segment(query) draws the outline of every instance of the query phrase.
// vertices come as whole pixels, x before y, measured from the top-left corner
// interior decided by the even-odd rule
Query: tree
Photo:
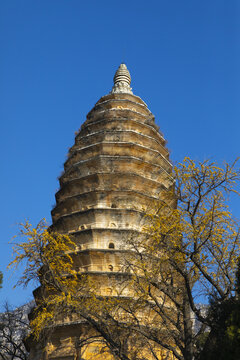
[[[136,291],[140,297],[146,297],[156,319],[156,323],[165,324],[165,331],[156,334],[156,330],[150,326],[136,330],[165,348],[171,349],[177,359],[191,360],[198,357],[196,344],[198,340],[206,330],[212,326],[210,314],[199,306],[199,302],[203,301],[216,292],[220,304],[231,297],[234,289],[234,275],[239,254],[239,229],[237,221],[233,219],[227,204],[228,197],[231,192],[236,192],[239,180],[239,171],[234,169],[236,164],[226,165],[224,169],[218,167],[213,163],[206,161],[198,164],[187,158],[174,169],[176,182],[174,194],[165,193],[156,206],[156,211],[150,215],[151,224],[146,228],[147,239],[131,239],[133,257],[129,256],[129,265],[135,276]],[[171,199],[175,196],[177,207],[172,206]],[[193,323],[196,319],[199,325],[198,329],[194,328]]]
[[[205,342],[203,343],[200,360],[212,360],[216,359],[222,360],[226,359],[233,360],[240,358],[240,297],[239,299],[240,291],[240,264],[238,267],[236,283],[236,291],[234,296],[219,304],[217,298],[211,299],[209,310],[209,312],[212,318],[212,327]]]
[[[60,313],[67,315],[77,313],[95,330],[95,336],[101,339],[116,359],[128,360],[152,358],[161,359],[161,349],[165,350],[165,359],[173,355],[180,360],[191,360],[200,358],[198,341],[212,329],[212,314],[201,306],[201,302],[216,294],[220,305],[232,297],[234,289],[234,276],[240,252],[238,223],[232,216],[228,206],[229,193],[235,192],[239,183],[240,175],[235,163],[221,168],[208,161],[196,163],[188,158],[174,168],[175,186],[171,191],[161,193],[160,198],[146,217],[148,224],[144,229],[144,236],[133,236],[126,240],[124,247],[126,251],[121,280],[113,284],[115,296],[107,296],[99,291],[92,277],[82,273],[77,273],[74,268],[74,243],[68,236],[52,233],[41,224],[33,230],[28,223],[22,229],[22,235],[27,237],[29,241],[15,246],[16,256],[13,265],[26,260],[26,269],[19,283],[26,284],[31,280],[38,278],[42,285],[41,299],[32,324],[33,333],[38,336],[47,328],[53,326]],[[193,326],[197,320],[198,326]]]
[[[14,310],[10,309],[8,303],[5,304],[4,312],[0,314],[0,360],[27,360],[28,354],[23,341],[29,331],[28,315],[30,304],[25,305]]]
[[[75,245],[69,236],[56,233],[51,231],[43,219],[34,229],[29,222],[20,224],[20,236],[26,238],[27,241],[14,244],[14,250],[16,257],[9,266],[12,267],[17,267],[20,263],[25,262],[25,269],[17,284],[27,286],[30,281],[34,281],[41,285],[36,300],[36,306],[31,317],[31,335],[39,342],[44,342],[51,334],[54,329],[54,325],[60,320],[64,321],[65,316],[73,318],[75,314],[79,314],[94,331],[84,338],[80,337],[77,346],[82,347],[93,341],[97,342],[101,344],[101,349],[109,349],[115,355],[119,354],[120,358],[126,360],[129,358],[125,355],[126,341],[126,331],[122,337],[119,335],[119,328],[118,323],[110,314],[116,304],[111,299],[102,297],[96,284],[91,277],[86,274],[77,273],[74,267],[74,263]]]

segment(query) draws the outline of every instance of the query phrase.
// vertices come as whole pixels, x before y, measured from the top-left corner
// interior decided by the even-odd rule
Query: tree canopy
[[[23,340],[27,336],[29,328],[28,315],[30,309],[31,304],[27,304],[14,310],[13,311],[7,302],[4,307],[4,312],[0,314],[0,360],[28,360],[28,353],[25,347]]]
[[[236,275],[236,292],[231,298],[219,304],[217,297],[211,299],[210,303],[209,312],[212,318],[212,327],[205,342],[203,343],[200,360],[212,360],[216,359],[222,360],[226,359],[231,360],[235,360],[240,358],[240,263]]]

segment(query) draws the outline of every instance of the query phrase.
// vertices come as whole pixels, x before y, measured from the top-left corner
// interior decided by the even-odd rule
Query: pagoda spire
[[[132,90],[130,86],[131,82],[131,77],[126,65],[127,64],[121,63],[116,72],[114,76],[114,85],[111,92],[112,94],[115,93],[124,93],[133,94]]]

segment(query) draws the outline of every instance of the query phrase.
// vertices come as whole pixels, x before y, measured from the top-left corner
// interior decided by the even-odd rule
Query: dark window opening
[[[108,266],[110,271],[113,271],[113,267],[114,266],[110,265]]]

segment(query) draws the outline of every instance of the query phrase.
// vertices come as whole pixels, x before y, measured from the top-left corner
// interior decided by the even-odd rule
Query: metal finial
[[[114,85],[112,89],[111,93],[126,93],[133,94],[131,90],[132,90],[130,86],[131,82],[131,77],[126,65],[123,63],[121,63],[114,76]]]

